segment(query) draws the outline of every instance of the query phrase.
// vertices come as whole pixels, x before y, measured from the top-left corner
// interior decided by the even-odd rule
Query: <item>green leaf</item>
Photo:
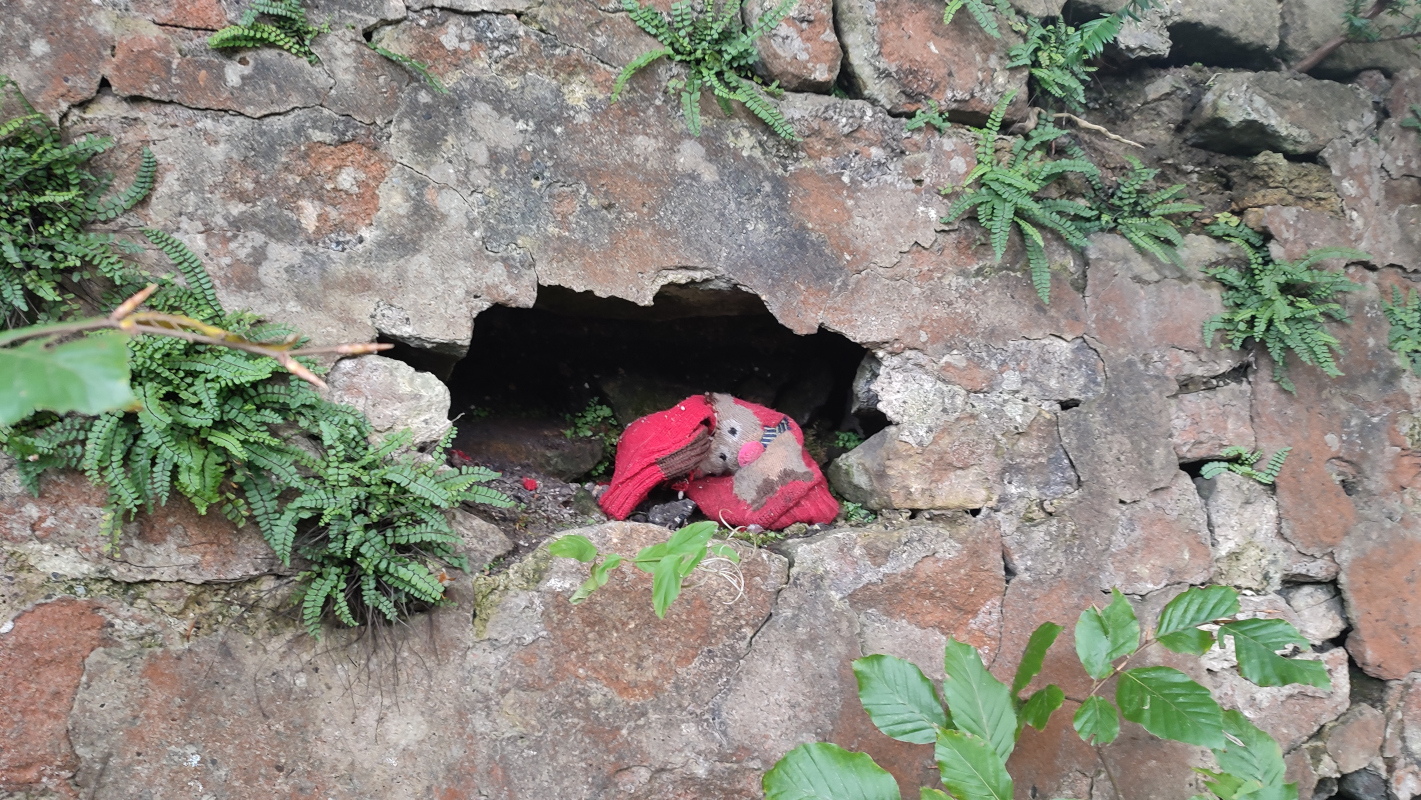
[[[598,553],[596,548],[591,541],[582,535],[570,534],[553,541],[549,546],[549,551],[553,556],[571,558],[584,563],[593,562],[597,557]]]
[[[131,390],[127,346],[130,337],[118,334],[90,336],[51,346],[39,340],[0,350],[0,425],[12,425],[37,410],[47,410],[62,413],[73,411],[92,415],[133,405],[137,401]]]
[[[622,557],[616,554],[610,554],[601,562],[593,565],[590,576],[569,599],[570,604],[576,605],[588,599],[593,592],[607,583],[610,571],[620,565]]]
[[[928,787],[922,787],[921,790],[920,800],[953,800],[950,795],[937,789]]]
[[[1093,679],[1102,680],[1110,675],[1112,668],[1108,654],[1110,650],[1110,642],[1104,619],[1098,610],[1092,607],[1082,611],[1074,631],[1075,646],[1079,660],[1087,673]]]
[[[1270,736],[1253,725],[1239,711],[1230,710],[1223,712],[1224,730],[1228,739],[1223,747],[1214,750],[1220,769],[1224,772],[1249,780],[1257,780],[1263,787],[1282,786],[1286,769],[1281,748]]]
[[[860,699],[866,713],[881,732],[896,740],[917,744],[928,744],[936,741],[937,729],[947,726],[947,719],[933,685],[913,663],[888,655],[877,654],[854,660],[853,667],[858,685]]]
[[[1231,800],[1249,793],[1251,789],[1243,778],[1226,773],[1196,768],[1194,771],[1206,777],[1205,786],[1216,796],[1222,800]]]
[[[1135,652],[1139,645],[1140,629],[1133,609],[1129,602],[1118,589],[1112,589],[1113,600],[1103,613],[1111,645],[1107,658],[1112,661]]]
[[[1010,690],[984,667],[976,648],[950,638],[945,648],[944,667],[947,677],[943,684],[943,696],[951,713],[954,726],[991,744],[1000,761],[1005,762],[1015,745],[1017,723]]]
[[[1211,748],[1221,747],[1224,742],[1221,709],[1206,689],[1176,669],[1158,666],[1133,669],[1120,673],[1116,693],[1116,700],[1125,719],[1138,723],[1158,737]]]
[[[668,541],[643,548],[636,554],[635,565],[642,570],[651,574],[666,555],[694,555],[696,565],[704,555],[711,538],[718,528],[717,522],[705,521],[686,526],[675,532]]]
[[[1166,648],[1178,653],[1197,655],[1202,655],[1208,652],[1215,642],[1214,636],[1209,632],[1196,628],[1191,628],[1161,637],[1157,640]]]
[[[695,559],[691,554],[670,554],[663,557],[653,569],[653,608],[658,618],[664,618],[669,607],[680,594],[684,577],[685,563]]]
[[[1239,613],[1238,595],[1235,590],[1227,586],[1213,586],[1204,588],[1191,587],[1167,603],[1159,618],[1155,637],[1163,644],[1165,637],[1212,621],[1234,616]]]
[[[1010,800],[1013,796],[1013,782],[1006,769],[1004,761],[990,744],[975,736],[958,730],[941,730],[935,746],[935,755],[944,785],[957,800]]]
[[[1308,685],[1327,690],[1331,690],[1331,681],[1324,664],[1318,661],[1283,657],[1274,652],[1294,644],[1306,648],[1310,643],[1292,625],[1283,620],[1271,619],[1250,619],[1231,622],[1221,626],[1220,636],[1233,636],[1240,674],[1258,686],[1282,686],[1295,683]]]
[[[1103,612],[1091,607],[1083,611],[1075,628],[1075,641],[1077,652],[1083,666],[1091,677],[1098,680],[1108,677],[1112,670],[1111,661],[1134,652],[1139,643],[1139,626],[1132,607],[1118,590],[1112,589],[1113,601]]]
[[[1033,632],[1023,653],[1011,687],[1011,694],[1018,697],[1031,681],[1041,670],[1046,652],[1054,642],[1063,628],[1055,623],[1048,622],[1042,624]]]
[[[695,553],[705,549],[711,538],[719,528],[718,524],[713,521],[703,521],[688,525],[676,531],[667,543],[668,552],[677,553]]]
[[[1034,693],[1026,702],[1020,711],[1021,725],[1029,724],[1039,730],[1044,730],[1052,714],[1063,705],[1064,693],[1060,687],[1054,684],[1050,685]]]
[[[787,753],[761,780],[766,800],[899,800],[900,796],[896,780],[865,754],[851,752],[830,743],[813,743],[799,746]]]
[[[1214,646],[1214,635],[1195,626],[1239,614],[1239,594],[1224,585],[1214,585],[1205,588],[1189,588],[1169,602],[1160,613],[1160,623],[1155,631],[1155,638],[1163,645],[1173,651],[1191,655],[1203,655]]]
[[[709,547],[709,552],[714,556],[725,559],[737,564],[740,563],[740,557],[734,547],[726,543],[717,543]]]
[[[1077,710],[1073,719],[1073,726],[1083,741],[1090,743],[1093,736],[1096,744],[1108,744],[1118,737],[1120,730],[1119,716],[1116,707],[1103,697],[1091,696]]]

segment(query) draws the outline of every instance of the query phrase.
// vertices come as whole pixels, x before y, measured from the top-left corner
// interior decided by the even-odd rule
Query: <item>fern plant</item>
[[[1230,471],[1269,486],[1274,483],[1291,448],[1287,447],[1279,449],[1268,461],[1263,469],[1257,469],[1254,465],[1262,460],[1263,452],[1231,445],[1220,454],[1220,460],[1211,461],[1204,464],[1201,469],[1201,478],[1212,479],[1226,471]]]
[[[604,455],[588,474],[593,477],[601,477],[615,462],[616,452],[622,429],[616,424],[615,414],[610,407],[594,399],[580,412],[575,415],[565,415],[565,419],[572,425],[562,432],[567,439],[580,438],[597,439],[601,444]]]
[[[1177,249],[1184,242],[1171,215],[1201,211],[1203,206],[1179,199],[1185,189],[1184,184],[1178,184],[1154,191],[1149,190],[1160,170],[1145,168],[1137,158],[1126,156],[1132,170],[1112,188],[1107,188],[1098,174],[1087,174],[1093,193],[1089,201],[1097,216],[1080,226],[1084,232],[1106,231],[1119,233],[1139,251],[1176,264],[1182,263]]]
[[[448,94],[449,90],[439,78],[429,70],[429,66],[418,60],[406,55],[394,52],[376,44],[367,42],[367,46],[376,53],[402,66],[417,76],[431,89],[438,94]]]
[[[156,159],[145,147],[135,179],[125,190],[106,197],[112,179],[94,176],[85,168],[89,160],[114,146],[110,139],[88,135],[66,145],[58,132],[21,95],[15,82],[0,74],[0,104],[17,108],[20,112],[0,125],[0,316],[5,327],[54,321],[78,309],[75,292],[80,281],[99,276],[119,281],[132,270],[119,256],[120,243],[111,235],[85,230],[93,222],[110,220],[129,210],[152,189],[157,169]]]
[[[948,25],[959,10],[965,9],[991,37],[1000,38],[1002,34],[997,16],[1023,38],[1021,42],[1009,47],[1007,68],[1028,67],[1035,93],[1049,95],[1064,103],[1071,111],[1082,112],[1085,105],[1085,86],[1096,69],[1087,62],[1100,55],[1106,45],[1114,40],[1127,20],[1139,19],[1139,14],[1151,7],[1151,0],[1132,0],[1117,11],[1086,22],[1078,27],[1069,25],[1063,16],[1050,25],[1030,15],[1018,15],[1005,0],[995,0],[992,6],[985,0],[949,0],[944,11],[944,23]]]
[[[21,479],[36,493],[41,474],[52,469],[77,469],[106,491],[104,525],[115,542],[125,520],[181,494],[202,514],[215,508],[235,523],[253,521],[285,565],[295,553],[308,561],[300,616],[313,635],[326,609],[345,624],[394,618],[414,604],[439,602],[444,592],[434,570],[463,565],[451,550],[456,538],[443,512],[462,502],[512,505],[506,497],[480,485],[496,475],[476,467],[444,472],[441,459],[419,462],[395,454],[407,440],[397,437],[377,446],[370,443],[370,424],[355,410],[324,400],[307,384],[264,355],[173,338],[138,335],[128,342],[129,382],[139,407],[87,416],[38,412],[0,431],[0,448],[16,458]],[[19,214],[5,217],[6,275],[14,275],[26,292],[6,295],[7,314],[57,318],[80,304],[62,290],[70,287],[103,312],[116,307],[138,287],[155,282],[159,287],[146,302],[152,309],[220,327],[244,339],[292,348],[302,343],[291,331],[224,309],[200,260],[177,239],[156,229],[143,231],[148,240],[169,258],[182,278],[149,276],[118,257],[113,249],[120,241],[81,230],[85,221],[117,216],[147,195],[155,168],[146,150],[139,181],[112,200],[97,199],[108,184],[82,171],[84,161],[110,144],[92,138],[61,147],[58,132],[30,113],[0,125],[0,157],[29,169],[4,174],[5,206],[29,212],[33,233]]]
[[[1264,345],[1274,362],[1273,377],[1286,391],[1295,392],[1295,386],[1288,376],[1287,354],[1290,350],[1304,363],[1316,366],[1329,376],[1341,376],[1334,354],[1341,343],[1325,329],[1327,320],[1349,321],[1344,309],[1335,299],[1336,293],[1361,288],[1338,271],[1315,269],[1317,263],[1330,259],[1369,260],[1368,254],[1348,248],[1317,248],[1295,263],[1273,258],[1262,235],[1242,225],[1238,218],[1224,212],[1205,231],[1240,247],[1248,257],[1246,266],[1226,264],[1206,269],[1207,274],[1224,284],[1223,300],[1226,310],[1204,322],[1203,335],[1206,345],[1211,347],[1216,333],[1223,333],[1226,346],[1240,350],[1249,339]]]
[[[289,563],[293,549],[310,564],[299,576],[306,584],[300,600],[302,622],[314,636],[326,611],[349,627],[380,619],[393,622],[419,606],[444,604],[444,567],[468,570],[467,560],[453,550],[459,540],[444,511],[466,501],[508,508],[513,503],[504,495],[483,485],[498,474],[482,467],[442,468],[442,456],[454,434],[453,428],[433,451],[434,460],[421,460],[408,449],[410,434],[403,430],[376,447],[369,445],[370,426],[362,415],[350,408],[327,403],[313,409],[322,415],[312,432],[320,435],[319,456],[304,459],[305,474],[295,486],[301,493],[283,507],[279,507],[279,485],[252,481],[264,508],[252,512],[283,563]]]
[[[1081,26],[1079,47],[1074,50],[1080,59],[1097,56],[1115,37],[1126,20],[1139,20],[1141,13],[1151,8],[1154,0],[1129,0],[1121,9]],[[1025,24],[1007,0],[992,0],[990,6],[987,0],[947,0],[943,18],[944,24],[950,24],[957,13],[965,8],[983,30],[994,38],[1001,38],[1001,29],[995,17],[1000,15],[1019,32],[1026,33]]]
[[[983,30],[994,38],[1001,38],[1001,32],[996,20],[996,14],[1000,14],[1010,20],[1015,18],[1015,13],[1006,0],[992,0],[992,6],[985,0],[948,0],[944,11],[943,20],[945,25],[950,24],[957,12],[965,8]]]
[[[1047,121],[1040,124],[1025,137],[1014,141],[1005,159],[998,160],[995,145],[1007,106],[1017,93],[1013,89],[1004,96],[990,115],[985,128],[977,131],[977,165],[963,182],[963,194],[950,208],[942,222],[951,223],[970,210],[974,212],[979,223],[989,232],[992,246],[998,261],[1003,257],[1013,226],[1021,232],[1033,284],[1043,302],[1049,303],[1050,273],[1041,229],[1053,231],[1074,247],[1083,248],[1087,245],[1081,222],[1095,214],[1089,206],[1069,200],[1037,197],[1040,193],[1062,176],[1071,173],[1098,177],[1098,169],[1088,161],[1076,158],[1048,160],[1042,147],[1068,134]]]
[[[316,26],[310,23],[300,0],[252,0],[251,5],[244,12],[237,25],[224,28],[209,37],[209,44],[213,49],[275,46],[306,60],[313,66],[321,61],[310,45],[316,36],[329,30],[329,25]]]
[[[252,0],[252,4],[244,12],[237,25],[223,28],[208,38],[209,46],[216,49],[274,46],[305,59],[313,66],[321,61],[311,45],[316,37],[329,31],[329,22],[317,27],[309,21],[300,0]],[[438,94],[447,94],[448,90],[423,62],[408,56],[394,52],[371,42],[366,42],[369,49],[412,72]]]
[[[905,130],[912,131],[931,125],[943,134],[951,126],[947,116],[934,100],[929,99],[927,102],[928,108],[919,108],[915,113],[905,124]]]
[[[685,76],[671,79],[667,85],[668,90],[679,95],[687,126],[693,135],[699,136],[701,129],[699,102],[702,90],[709,89],[726,115],[731,113],[730,100],[738,101],[763,121],[782,138],[797,142],[799,138],[783,115],[767,98],[783,95],[776,83],[765,85],[751,69],[758,57],[754,41],[771,30],[788,15],[798,0],[784,0],[744,30],[737,29],[742,0],[725,0],[717,12],[712,4],[704,11],[695,11],[692,0],[675,0],[668,16],[651,6],[642,7],[636,0],[622,0],[623,6],[639,27],[662,43],[663,47],[641,54],[625,66],[614,83],[611,100],[616,102],[630,77],[641,69],[662,58],[685,64]]]
[[[1086,103],[1085,86],[1097,68],[1086,63],[1101,53],[1105,45],[1114,39],[1127,17],[1117,11],[1087,22],[1078,28],[1067,24],[1063,18],[1058,18],[1055,23],[1047,25],[1032,16],[1013,22],[1012,27],[1023,35],[1023,41],[1008,50],[1008,68],[1028,67],[1035,90],[1060,100],[1072,111],[1083,112]]]
[[[1414,373],[1421,375],[1421,292],[1411,291],[1404,295],[1397,287],[1393,287],[1391,304],[1382,300],[1383,311],[1391,326],[1388,337],[1388,344],[1391,349],[1404,357],[1410,365]]]

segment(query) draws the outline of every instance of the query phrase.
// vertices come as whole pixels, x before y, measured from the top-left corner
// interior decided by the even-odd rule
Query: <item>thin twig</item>
[[[1097,743],[1094,747],[1097,757],[1103,768],[1115,794],[1115,800],[1124,800],[1112,771],[1109,766],[1103,755],[1102,746]]]
[[[1069,119],[1081,128],[1097,132],[1115,141],[1139,148],[1144,149],[1144,145],[1117,135],[1103,127],[1087,121],[1070,113],[1059,112],[1052,115],[1053,119]]]
[[[289,338],[281,343],[259,343],[192,318],[155,312],[136,312],[137,308],[157,290],[157,284],[151,284],[123,302],[107,317],[21,329],[0,334],[0,345],[41,337],[56,337],[97,330],[112,329],[135,335],[145,334],[172,337],[195,343],[226,347],[271,358],[292,374],[319,388],[327,388],[325,382],[297,361],[295,357],[323,354],[354,355],[369,354],[391,349],[394,345],[375,343],[357,343],[296,349],[289,349],[295,338]]]
[[[1297,73],[1307,73],[1316,67],[1342,45],[1352,40],[1349,30],[1325,42],[1291,68]],[[1374,4],[1361,18],[1368,21],[1375,20],[1381,13],[1394,4],[1394,0],[1377,0]]]

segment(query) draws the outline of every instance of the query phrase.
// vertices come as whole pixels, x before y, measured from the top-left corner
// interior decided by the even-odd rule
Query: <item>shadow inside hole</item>
[[[843,451],[833,445],[839,430],[872,436],[886,424],[878,412],[850,414],[853,378],[867,351],[843,336],[823,330],[807,336],[797,335],[779,323],[756,295],[747,292],[674,285],[663,288],[650,307],[555,287],[542,287],[532,309],[493,307],[477,316],[469,354],[446,372],[459,432],[455,446],[477,461],[499,469],[531,469],[566,481],[587,475],[592,452],[565,459],[549,450],[601,450],[563,436],[569,420],[594,402],[608,406],[616,415],[607,432],[614,437],[627,423],[695,394],[721,391],[780,410],[801,424],[814,457],[826,461]],[[421,368],[419,351],[390,353]]]

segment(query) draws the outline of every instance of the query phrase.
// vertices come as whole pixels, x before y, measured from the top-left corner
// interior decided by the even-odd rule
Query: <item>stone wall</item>
[[[959,184],[975,164],[967,128],[907,132],[903,117],[931,97],[970,123],[1026,78],[966,17],[943,27],[940,0],[807,2],[764,43],[765,68],[794,89],[779,103],[804,143],[781,142],[743,110],[726,119],[707,101],[703,136],[687,135],[661,66],[636,77],[618,104],[608,98],[620,65],[653,45],[615,5],[567,0],[312,0],[312,18],[331,21],[315,66],[276,50],[212,53],[204,37],[241,15],[241,0],[13,0],[0,27],[0,69],[67,130],[116,138],[103,166],[126,178],[147,145],[161,164],[153,196],[117,225],[151,224],[176,233],[205,260],[224,303],[295,324],[318,341],[389,339],[457,359],[467,350],[479,314],[497,304],[527,308],[547,285],[650,304],[662,286],[710,283],[752,291],[794,333],[831,329],[870,349],[876,376],[864,394],[892,424],[833,467],[840,492],[882,512],[876,525],[839,528],[744,556],[743,591],[710,574],[658,621],[650,614],[648,577],[624,573],[585,606],[567,604],[580,570],[535,548],[497,575],[455,579],[449,605],[391,631],[309,640],[282,611],[292,583],[257,536],[174,503],[129,525],[114,555],[97,534],[102,495],[73,474],[48,479],[38,499],[23,491],[8,461],[0,474],[0,796],[582,798],[759,797],[759,774],[796,743],[822,739],[869,751],[912,792],[932,779],[931,752],[881,737],[858,708],[849,660],[874,651],[910,657],[934,675],[948,635],[979,646],[995,674],[1010,675],[1032,628],[1048,619],[1066,624],[1117,586],[1154,611],[1187,586],[1221,581],[1247,590],[1245,610],[1294,620],[1332,676],[1334,690],[1253,688],[1216,663],[1190,669],[1282,743],[1303,797],[1421,795],[1421,418],[1421,384],[1389,349],[1379,299],[1421,271],[1421,148],[1399,120],[1421,93],[1415,53],[1349,47],[1323,66],[1334,82],[1265,71],[1325,39],[1342,0],[1169,1],[1123,37],[1092,118],[1147,146],[1141,155],[1215,211],[1234,209],[1289,258],[1324,244],[1365,248],[1375,262],[1350,268],[1341,379],[1295,364],[1296,395],[1273,383],[1267,355],[1206,347],[1199,329],[1222,303],[1204,268],[1232,255],[1215,240],[1190,234],[1180,267],[1143,257],[1118,236],[1098,235],[1083,254],[1052,244],[1052,304],[1036,299],[1015,242],[1001,265],[973,222],[944,225],[940,187]],[[1195,792],[1203,752],[1129,732],[1098,756],[1069,729],[1072,701],[1046,732],[1027,731],[1011,766],[1019,797],[1184,798]],[[1231,444],[1293,450],[1274,490],[1228,475],[1204,482],[1186,470]],[[442,391],[406,369],[359,367],[344,394],[394,423],[395,406]],[[364,46],[364,37],[427,62],[452,90],[439,96]],[[496,527],[459,511],[469,550],[484,563],[512,546]],[[623,554],[665,533],[648,525],[606,524],[583,532]],[[1088,683],[1063,643],[1041,676],[1080,698]],[[1090,139],[1097,156],[1119,166],[1132,148]],[[1019,0],[1033,14],[1057,13],[1061,3]]]

